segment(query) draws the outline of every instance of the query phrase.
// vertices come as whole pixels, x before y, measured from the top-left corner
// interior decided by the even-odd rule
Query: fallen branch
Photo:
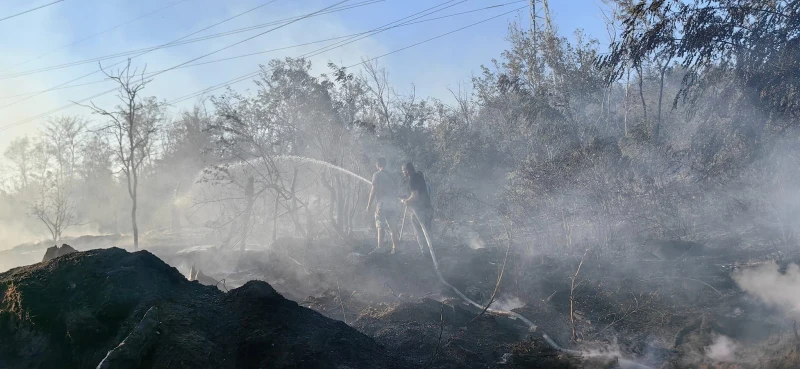
[[[480,314],[479,314],[470,321],[470,324],[482,316],[483,316],[487,309],[490,307],[494,300],[498,291],[504,272],[509,254],[512,243],[512,239],[510,230],[506,227],[506,231],[508,239],[508,243],[507,248],[501,270],[500,270],[494,290],[491,296],[489,301]]]
[[[220,279],[222,280],[218,281],[216,285],[214,286],[218,288],[219,283],[222,283],[224,288],[226,292],[230,292],[229,291],[227,288],[225,282],[227,281],[224,279]]]
[[[436,348],[434,353],[428,363],[422,368],[425,369],[429,368],[436,358],[440,349],[442,336],[443,334],[443,315],[444,303],[441,303],[440,318],[440,330]]]
[[[589,251],[589,249],[587,249],[582,257],[574,275],[573,275],[571,279],[570,298],[570,322],[572,330],[572,339],[576,340],[577,338],[574,315],[574,298],[575,282],[580,272],[581,267],[584,262],[585,258]]]
[[[387,283],[389,282],[385,282],[384,285],[390,289],[392,294],[400,301],[404,303],[405,301],[400,298],[395,292],[392,287]]]

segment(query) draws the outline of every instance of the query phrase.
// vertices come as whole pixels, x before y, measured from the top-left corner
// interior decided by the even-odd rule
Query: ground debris
[[[42,261],[48,261],[61,256],[76,252],[76,250],[67,244],[62,244],[61,248],[55,245],[47,249],[43,258]]]
[[[130,253],[116,248],[72,253],[49,263],[41,263],[0,274],[0,291],[12,291],[16,299],[3,299],[0,306],[0,367],[27,368],[72,368],[95,367],[125,338],[124,347],[132,343],[136,326],[150,327],[146,313],[156,306],[161,335],[149,354],[141,355],[139,368],[191,367],[196,368],[282,367],[305,368],[334,368],[344,366],[355,368],[394,368],[383,349],[369,338],[344,324],[327,318],[286,299],[265,282],[252,281],[226,294],[213,287],[189,281],[176,270],[146,251]]]

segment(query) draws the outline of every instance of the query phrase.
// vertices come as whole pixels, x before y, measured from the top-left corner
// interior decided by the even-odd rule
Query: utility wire
[[[460,31],[489,21],[503,16],[530,7],[527,5],[468,25],[446,33],[435,36],[430,38],[396,50],[387,53],[346,67],[346,68],[350,68],[408,49]],[[193,93],[182,96],[168,102],[168,104],[175,104],[194,98],[201,96],[209,92],[241,82],[256,76],[261,72],[259,70],[213,86],[207,88]]]
[[[394,27],[390,26],[403,21],[410,22],[416,19],[435,13],[467,1],[468,0],[462,0],[456,3],[443,8],[440,8],[455,1],[454,0],[449,0],[440,4],[423,10],[373,29],[359,34],[367,34],[365,37],[379,33]],[[212,91],[230,84],[231,82],[236,83],[240,82],[257,75],[261,71],[256,71],[236,78],[227,82],[217,85],[211,87],[179,98],[168,103],[180,102],[184,101],[195,96],[199,96],[207,92]],[[306,58],[309,54],[317,55],[343,46],[362,39],[363,37],[353,40],[351,36],[350,39],[342,42],[301,55],[300,58]]]
[[[142,52],[151,51],[162,48],[173,47],[206,40],[237,34],[283,23],[301,18],[303,16],[296,16],[257,25],[214,34],[179,41],[175,41],[168,44],[149,47],[131,50],[65,63],[17,72],[0,75],[0,80],[4,80],[24,76],[76,66],[131,55]],[[367,0],[361,2],[335,8],[314,16],[332,13],[373,4],[386,0]]]
[[[182,37],[153,49],[143,52],[127,59],[130,60],[166,46],[168,45],[209,29],[218,25],[229,21],[268,5],[278,0],[270,0],[265,3],[228,18]],[[83,75],[41,92],[21,99],[5,105],[0,106],[0,110],[8,107],[50,91],[57,88],[61,87],[99,72],[99,70]],[[108,68],[118,65],[126,61],[125,59],[107,67]]]
[[[188,68],[248,57],[278,51],[332,41],[339,40],[345,38],[350,38],[370,33],[367,31],[341,36],[340,36],[282,47],[244,54],[213,60],[181,66],[178,69]],[[491,9],[524,2],[528,2],[530,0],[520,0],[507,3],[494,5],[477,9],[450,14],[442,16],[409,22],[407,22],[387,28],[387,30],[422,23],[438,20]],[[107,82],[110,79],[106,78],[105,79],[86,83],[61,87],[55,90],[65,89],[103,83]],[[25,96],[38,93],[38,92],[25,93],[5,96],[0,96],[0,100]],[[159,72],[159,70],[145,74],[146,77]]]
[[[530,5],[526,5],[504,13],[468,25],[443,34],[438,35],[416,43],[378,56],[346,67],[346,68],[350,68],[367,63],[392,54],[426,43],[446,36],[465,29],[481,24],[500,17],[526,8]]]
[[[58,0],[47,4],[21,12],[19,13],[4,17],[5,18],[0,18],[0,21],[2,21],[16,17],[36,10],[49,6],[65,1],[63,0]]]
[[[435,9],[454,2],[456,0],[448,0],[443,3],[436,5],[386,24],[365,32],[359,34],[375,34],[386,30],[392,27],[388,27],[404,20],[410,21],[448,8],[466,1],[468,0],[462,0],[456,3],[440,9],[436,10]],[[256,75],[260,72],[256,71],[234,79],[233,81],[240,82]],[[323,53],[356,41],[345,40],[345,43],[338,43],[333,47],[325,47]],[[318,55],[322,49],[318,49],[308,53],[301,55],[300,58],[304,58],[311,54]],[[183,102],[186,97],[190,97],[196,94],[202,94],[207,90],[203,90],[178,99]],[[220,85],[211,86],[213,90],[217,89],[227,84],[227,82],[224,82]],[[354,37],[350,37],[351,40]],[[412,18],[411,20],[407,19]]]
[[[467,0],[462,0],[442,8],[441,7],[456,0],[450,0],[443,3],[423,10],[395,21],[368,31],[367,34],[357,38],[340,42],[333,45],[321,48],[302,55],[301,58],[309,58],[325,52],[357,41],[375,34],[383,32],[391,28],[390,26],[403,21],[409,22],[426,16],[466,2]]]
[[[177,1],[128,21],[114,26],[105,30],[93,34],[79,40],[73,42],[67,45],[64,45],[56,48],[32,58],[11,66],[11,67],[5,71],[8,72],[18,67],[46,56],[58,51],[71,47],[77,44],[122,27],[147,17],[155,14],[189,0],[180,0]]]
[[[335,4],[327,7],[315,12],[307,14],[304,16],[294,21],[274,27],[268,30],[216,50],[202,55],[185,62],[183,62],[172,67],[158,72],[150,76],[150,78],[169,71],[211,55],[238,45],[256,38],[273,31],[309,17],[320,12],[327,10],[335,6],[351,0],[341,0]],[[3,131],[13,127],[27,123],[59,111],[69,108],[75,104],[79,104],[90,100],[97,97],[102,96],[117,90],[116,87],[80,100],[71,104],[65,105],[27,119],[1,127],[0,126],[0,131]]]

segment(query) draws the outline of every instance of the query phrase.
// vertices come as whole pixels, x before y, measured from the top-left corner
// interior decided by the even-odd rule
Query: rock
[[[77,252],[77,250],[66,244],[62,244],[60,248],[56,245],[53,246],[47,249],[43,259],[43,262],[51,260],[58,257],[72,253]]]

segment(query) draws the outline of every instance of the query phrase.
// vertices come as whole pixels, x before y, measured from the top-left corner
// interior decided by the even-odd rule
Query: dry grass
[[[22,294],[12,281],[5,289],[2,301],[0,301],[0,315],[4,314],[8,314],[20,321],[26,320],[30,320],[29,314],[23,310],[22,303]]]

